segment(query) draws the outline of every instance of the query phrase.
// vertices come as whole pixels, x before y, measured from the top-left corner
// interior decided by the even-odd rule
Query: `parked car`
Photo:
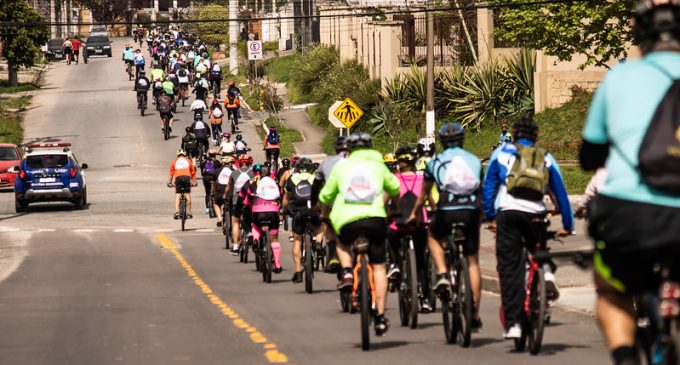
[[[0,188],[13,188],[15,180],[21,160],[21,154],[19,148],[13,144],[0,144]]]
[[[47,45],[43,47],[46,60],[51,60],[64,59],[64,55],[62,47],[64,40],[62,39],[52,39],[47,42]]]
[[[16,213],[27,212],[30,203],[54,201],[65,201],[73,203],[76,209],[84,209],[87,204],[87,193],[85,175],[83,170],[88,168],[87,164],[80,164],[70,149],[71,143],[46,143],[42,144],[26,144],[26,154],[21,161],[17,176],[14,184]]]
[[[90,37],[95,36],[101,36],[108,37],[109,34],[108,33],[107,29],[104,27],[93,27],[91,30],[89,35]]]
[[[86,41],[87,57],[91,57],[101,55],[105,55],[109,57],[112,57],[111,43],[108,37],[104,36],[89,36]]]

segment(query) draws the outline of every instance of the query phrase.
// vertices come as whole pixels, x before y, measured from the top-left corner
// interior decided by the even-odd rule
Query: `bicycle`
[[[181,192],[180,198],[179,211],[179,218],[181,222],[181,230],[185,232],[185,224],[188,217],[187,212],[187,201],[186,194],[185,192]],[[167,185],[170,189],[176,185],[172,183],[168,183]]]
[[[163,121],[163,133],[164,139],[165,141],[169,140],[170,136],[170,130],[169,121],[170,121],[168,117],[164,116],[162,117]]]
[[[418,281],[418,277],[416,259],[416,253],[412,235],[408,234],[402,241],[402,261],[400,264],[401,276],[398,293],[399,301],[399,313],[402,326],[409,326],[413,329],[417,328],[418,322],[419,302]]]
[[[210,219],[216,218],[216,213],[214,208],[215,202],[214,197],[210,193],[208,200],[208,214]]]
[[[231,246],[231,215],[229,209],[230,204],[226,200],[222,207],[222,232],[225,237],[225,249],[229,250]]]
[[[355,253],[356,264],[353,270],[354,277],[354,281],[352,289],[352,307],[356,311],[360,311],[361,327],[361,345],[363,351],[368,351],[370,347],[369,326],[370,328],[371,319],[375,317],[376,301],[376,293],[373,278],[373,271],[368,259],[368,252],[369,242],[362,231],[353,244],[353,250]]]
[[[445,255],[447,270],[451,278],[451,289],[440,293],[440,297],[446,342],[452,344],[457,342],[463,347],[469,347],[471,340],[472,313],[473,309],[471,286],[467,258],[463,257],[462,245],[466,240],[464,232],[465,225],[461,223],[452,224],[451,232],[448,237],[445,249]]]
[[[314,238],[314,234],[311,222],[312,217],[309,213],[302,218],[305,220],[305,229],[303,237],[302,247],[303,251],[302,260],[303,272],[304,270],[305,291],[310,294],[313,292],[314,267],[317,261],[317,256],[318,252],[317,243]]]
[[[272,273],[274,269],[273,264],[273,251],[271,245],[271,238],[269,230],[269,225],[272,223],[267,221],[262,221],[261,224],[262,234],[259,241],[257,245],[258,249],[257,258],[259,258],[261,271],[262,275],[262,281],[267,283],[271,283],[272,279]]]
[[[233,134],[235,134],[238,130],[238,123],[236,115],[236,111],[228,113],[228,119],[230,126],[232,135]]]
[[[133,79],[132,64],[128,62],[126,62],[126,71],[129,77],[129,81],[132,81]]]
[[[147,97],[146,93],[137,93],[137,97],[136,95],[138,105],[137,106],[140,111],[140,115],[143,116],[145,115],[145,111],[147,108]]]
[[[239,249],[240,262],[247,264],[248,262],[249,249],[252,245],[252,237],[247,234],[247,230],[244,228],[244,224],[242,222],[240,231],[241,243]],[[256,253],[256,261],[255,259],[256,266],[256,270],[260,273],[259,262]]]

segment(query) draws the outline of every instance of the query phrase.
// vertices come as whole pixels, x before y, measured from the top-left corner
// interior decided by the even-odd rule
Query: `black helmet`
[[[680,0],[671,0],[663,1],[663,5],[660,1],[644,0],[637,4],[633,32],[635,39],[644,46],[658,42],[656,41],[674,39],[680,42]]]
[[[290,166],[290,159],[288,158],[283,158],[281,161],[281,165],[284,167],[289,168]]]
[[[373,147],[372,138],[368,133],[364,132],[354,132],[349,136],[347,140],[348,148],[351,152],[358,149],[371,148]]]
[[[440,128],[438,133],[439,139],[441,143],[444,148],[455,147],[462,147],[464,142],[465,133],[464,129],[461,124],[457,123],[448,123]]]
[[[265,165],[262,166],[260,170],[260,175],[263,176],[270,176],[271,172],[271,168],[272,167]]]
[[[535,142],[538,136],[538,126],[534,120],[529,118],[522,118],[513,124],[512,130],[512,134],[514,139],[527,139]]]
[[[339,152],[348,150],[347,138],[343,136],[339,136],[336,140],[335,145],[335,151],[339,153]]]
[[[432,156],[434,155],[435,147],[435,142],[434,138],[430,137],[426,137],[420,139],[417,145],[417,152],[419,156]]]
[[[185,128],[185,132],[190,133],[192,130],[193,129],[189,126]]]
[[[414,163],[416,159],[416,157],[415,150],[411,147],[407,146],[403,146],[398,148],[395,152],[395,154],[397,161],[403,162]]]
[[[241,134],[237,134],[236,136],[236,140],[239,141],[243,140],[241,139],[243,138]]]
[[[305,157],[301,158],[296,162],[295,167],[297,171],[302,171],[309,172],[313,171],[313,162],[308,158]]]

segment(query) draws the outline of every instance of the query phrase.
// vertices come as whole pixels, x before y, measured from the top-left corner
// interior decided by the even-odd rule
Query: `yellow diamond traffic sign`
[[[340,105],[333,113],[342,123],[345,127],[350,128],[359,120],[364,113],[350,98],[346,98]]]

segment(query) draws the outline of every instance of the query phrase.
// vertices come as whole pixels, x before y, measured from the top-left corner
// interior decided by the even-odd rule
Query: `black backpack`
[[[642,179],[648,186],[663,192],[674,195],[680,195],[680,79],[674,79],[668,72],[657,65],[650,64],[673,81],[672,84],[657,108],[640,146],[638,158],[639,160],[638,169]]]
[[[398,208],[399,216],[398,224],[407,224],[408,219],[416,203],[418,196],[413,191],[417,183],[417,176],[411,187],[406,186],[407,190],[399,199],[399,204]],[[398,175],[402,183],[405,185],[407,184],[401,175]],[[420,212],[417,214],[420,215]]]
[[[171,102],[169,98],[170,97],[162,97],[160,98],[159,99],[159,111],[162,113],[169,113],[171,110]]]

